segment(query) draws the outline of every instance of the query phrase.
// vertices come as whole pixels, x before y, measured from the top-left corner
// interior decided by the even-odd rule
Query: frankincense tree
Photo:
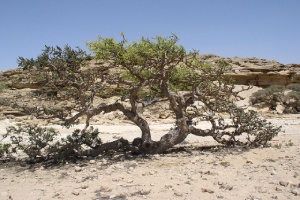
[[[24,69],[36,69],[46,82],[40,92],[38,105],[27,104],[17,105],[24,111],[38,118],[58,118],[63,121],[64,126],[69,127],[78,122],[79,117],[86,116],[85,129],[76,132],[82,135],[89,134],[90,119],[97,115],[114,111],[120,111],[141,130],[141,136],[131,141],[122,138],[113,142],[105,143],[98,142],[89,149],[78,151],[78,145],[69,145],[69,150],[76,147],[77,151],[69,151],[79,156],[86,155],[96,156],[107,150],[124,150],[139,153],[155,154],[164,152],[175,145],[184,141],[189,134],[205,137],[210,136],[220,143],[227,145],[241,144],[236,137],[243,134],[247,135],[247,140],[244,144],[255,146],[265,144],[280,132],[280,128],[276,127],[262,119],[254,111],[246,112],[244,108],[239,108],[234,103],[239,97],[232,80],[223,74],[231,67],[223,61],[214,64],[204,63],[199,59],[197,51],[187,52],[184,47],[178,44],[178,38],[174,35],[168,37],[142,38],[141,41],[129,43],[122,34],[122,38],[119,42],[112,38],[105,38],[99,37],[97,41],[86,43],[98,62],[98,68],[91,68],[88,64],[90,58],[84,51],[67,46],[63,48],[57,47],[46,47],[42,54],[35,59],[19,58],[19,65]],[[173,127],[156,142],[151,138],[151,130],[147,121],[141,115],[138,105],[149,106],[161,102],[167,102],[175,117],[174,129]],[[120,96],[120,100],[113,103],[102,103],[97,106],[94,102],[95,97],[104,94]],[[209,121],[212,126],[208,129],[203,129],[192,122],[196,118]],[[223,119],[224,113],[228,113],[229,119]],[[128,99],[129,105],[123,103],[123,99]],[[78,144],[86,144],[77,140]],[[148,97],[146,102],[144,96]]]

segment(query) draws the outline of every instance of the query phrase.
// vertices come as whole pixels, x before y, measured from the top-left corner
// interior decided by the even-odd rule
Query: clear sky
[[[143,36],[150,37],[159,36],[168,36],[174,33],[180,38],[180,43],[188,50],[197,49],[203,54],[210,53],[225,57],[255,57],[276,60],[282,63],[300,63],[300,0],[0,0],[0,70],[5,70],[17,67],[17,58],[20,56],[28,58],[35,57],[40,54],[45,45],[52,46],[69,44],[73,47],[78,46],[86,50],[85,42],[96,40],[98,35],[120,39],[120,33],[124,32],[129,41],[138,40]]]

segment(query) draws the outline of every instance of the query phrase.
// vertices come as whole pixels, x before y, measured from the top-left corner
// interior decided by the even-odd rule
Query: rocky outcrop
[[[232,77],[235,81],[236,84],[245,85],[249,85],[249,84],[261,87],[266,87],[272,85],[281,85],[285,86],[292,83],[296,83],[300,84],[300,64],[293,64],[285,65],[280,63],[273,60],[260,59],[256,58],[240,58],[236,57],[230,58],[225,58],[210,54],[205,55],[201,55],[200,57],[204,62],[208,62],[215,63],[220,60],[224,60],[232,66],[232,69],[226,73],[226,75]]]
[[[38,80],[38,77],[33,73],[34,74],[30,74],[35,71],[24,70],[26,71],[24,71],[20,68],[16,68],[18,69],[14,69],[6,71],[0,73],[0,82],[4,82],[8,87],[18,89],[22,89],[26,88],[33,89],[37,89],[44,85],[44,81],[42,80]]]

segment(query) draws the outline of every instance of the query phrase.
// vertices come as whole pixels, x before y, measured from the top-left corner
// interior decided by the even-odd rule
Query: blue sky
[[[168,36],[174,33],[180,38],[180,43],[188,50],[197,49],[203,54],[210,53],[226,57],[255,57],[276,60],[282,63],[300,63],[300,0],[83,0],[0,0],[0,71],[18,67],[16,59],[20,56],[28,58],[35,57],[40,54],[45,45],[52,46],[69,44],[73,47],[78,46],[86,50],[85,42],[96,40],[98,36],[120,38],[120,33],[124,32],[129,41],[138,40],[143,36],[150,37],[159,36]]]

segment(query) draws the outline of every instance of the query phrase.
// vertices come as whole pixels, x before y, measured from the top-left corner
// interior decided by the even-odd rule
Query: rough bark
[[[134,150],[134,148],[130,146],[128,140],[121,138],[121,139],[111,142],[105,143],[93,149],[90,149],[79,152],[77,154],[81,156],[88,156],[95,157],[104,152],[110,150],[116,150],[114,151],[121,150]]]

